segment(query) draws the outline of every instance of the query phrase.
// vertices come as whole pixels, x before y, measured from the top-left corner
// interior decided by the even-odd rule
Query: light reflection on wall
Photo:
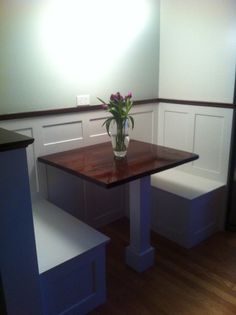
[[[136,38],[140,35],[147,24],[150,11],[147,0],[60,0],[50,0],[42,9],[39,21],[39,37],[41,42],[42,52],[48,61],[48,66],[53,67],[66,79],[70,81],[78,79],[78,76],[89,81],[101,79],[105,70],[106,73],[112,71],[112,67],[117,63],[119,59]]]

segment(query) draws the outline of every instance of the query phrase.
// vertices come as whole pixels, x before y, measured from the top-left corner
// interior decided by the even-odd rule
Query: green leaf
[[[105,105],[108,105],[106,102],[101,99],[102,98],[97,97],[97,99]]]
[[[106,119],[102,125],[103,127],[105,125],[106,126],[106,130],[109,136],[110,136],[110,130],[109,132],[111,122],[112,122],[113,119],[114,121],[114,117],[110,117]]]
[[[132,116],[130,116],[128,117],[131,123],[132,130],[134,127],[134,120]]]
[[[115,119],[119,119],[120,118],[120,114],[117,110],[116,108],[113,108],[109,109],[109,112],[113,115]]]
[[[127,105],[127,114],[128,114],[132,107],[133,103],[129,98]]]

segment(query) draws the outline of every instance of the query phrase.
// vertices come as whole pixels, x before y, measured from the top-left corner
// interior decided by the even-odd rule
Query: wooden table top
[[[107,188],[113,187],[122,184],[159,172],[169,169],[194,160],[198,159],[198,155],[191,153],[161,146],[133,140],[131,140],[129,146],[126,158],[122,159],[115,159],[112,150],[111,142],[107,142],[95,145],[80,148],[40,157],[37,159],[41,162],[55,167],[82,178]]]

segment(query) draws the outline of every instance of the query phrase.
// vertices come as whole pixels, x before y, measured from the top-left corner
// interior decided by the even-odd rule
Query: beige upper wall
[[[235,74],[236,54],[236,0],[223,0],[161,0],[160,39],[160,62],[159,85],[159,97],[164,98],[220,102],[225,102],[232,103],[233,99],[233,94]]]
[[[158,97],[159,10],[159,0],[98,0],[39,0],[35,1],[27,0],[0,1],[0,114],[65,107],[71,107],[76,105],[76,95],[83,94],[90,94],[92,104],[98,104],[97,96],[107,99],[111,93],[119,91],[123,92],[132,91],[135,99],[145,99]]]

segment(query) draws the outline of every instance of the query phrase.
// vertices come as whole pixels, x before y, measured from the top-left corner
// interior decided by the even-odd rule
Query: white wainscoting
[[[225,108],[193,106],[189,105],[169,104],[159,103],[158,122],[158,144],[192,152],[199,154],[200,158],[193,162],[179,167],[180,170],[186,171],[192,174],[227,183],[227,177],[229,157],[232,119],[233,110]]]
[[[127,211],[126,192],[125,186],[113,189],[109,192],[77,178],[75,178],[71,175],[67,175],[61,171],[61,174],[49,167],[46,169],[43,165],[38,166],[37,159],[39,156],[103,142],[110,141],[105,129],[102,124],[109,114],[99,110],[95,111],[45,116],[40,117],[1,121],[0,126],[9,130],[12,130],[34,138],[34,143],[27,150],[27,154],[31,192],[32,194],[41,193],[52,202],[83,220],[95,226],[101,225],[121,216]],[[130,133],[131,138],[153,143],[157,143],[157,104],[146,104],[135,106],[132,111],[135,121],[135,129]],[[39,186],[39,178],[44,178],[44,184]]]
[[[103,111],[86,112],[46,116],[5,121],[1,121],[0,126],[32,137],[36,140],[27,150],[28,164],[31,190],[32,194],[40,192],[47,198],[62,208],[94,226],[104,224],[124,214],[128,214],[127,191],[125,186],[112,191],[111,196],[106,190],[101,197],[100,189],[96,187],[70,175],[63,174],[57,174],[50,167],[47,173],[45,167],[37,163],[38,156],[71,149],[106,141],[110,141],[102,124],[109,115]],[[135,106],[132,111],[135,121],[135,127],[131,134],[131,138],[163,145],[188,151],[192,151],[200,155],[199,160],[182,166],[178,168],[189,173],[225,183],[227,178],[232,119],[233,110],[231,109],[160,103]],[[44,179],[44,185],[39,186],[39,177]],[[49,184],[48,190],[46,184]],[[38,171],[40,165],[40,173]]]

